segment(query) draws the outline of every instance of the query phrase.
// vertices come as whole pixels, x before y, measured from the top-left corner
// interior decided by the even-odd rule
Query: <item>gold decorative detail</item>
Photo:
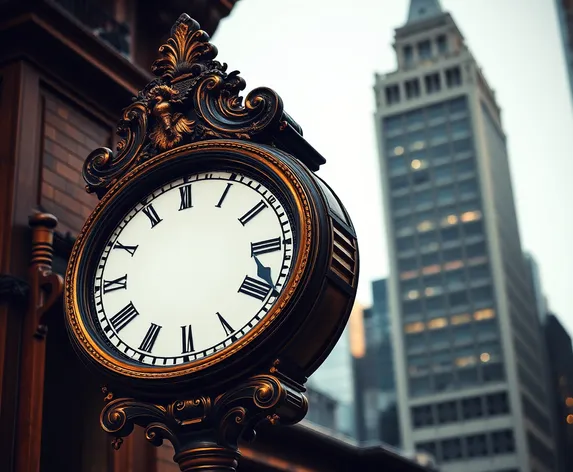
[[[282,424],[294,424],[304,418],[309,405],[303,394],[282,383],[279,379],[269,375],[258,375],[238,384],[223,394],[213,397],[206,397],[174,402],[167,405],[143,402],[128,398],[115,399],[105,405],[100,416],[100,422],[103,429],[114,437],[113,445],[121,445],[121,438],[131,433],[135,424],[145,428],[145,438],[156,446],[160,446],[164,440],[170,440],[175,450],[175,459],[183,470],[195,470],[194,467],[201,465],[201,470],[214,466],[220,461],[233,462],[238,456],[238,442],[240,438],[248,440],[255,438],[255,430],[260,423],[266,421],[274,425],[279,423],[279,411]]]
[[[266,330],[283,311],[291,299],[302,280],[308,264],[312,241],[312,225],[313,219],[309,200],[301,184],[290,168],[277,157],[259,146],[243,142],[218,140],[199,142],[179,147],[147,160],[120,179],[105,195],[88,218],[77,238],[70,255],[66,277],[65,303],[67,322],[75,340],[81,347],[81,351],[105,368],[124,377],[146,379],[161,379],[183,377],[214,365],[240,351]],[[296,213],[300,219],[299,248],[288,283],[275,304],[261,321],[246,335],[237,342],[210,356],[192,363],[166,367],[151,367],[137,366],[114,357],[98,346],[79,314],[78,297],[82,292],[77,285],[79,262],[89,250],[86,246],[87,238],[97,224],[101,214],[107,206],[114,204],[115,200],[128,182],[137,180],[154,168],[191,153],[200,151],[223,152],[233,151],[242,153],[270,167],[275,177],[280,178],[291,191],[296,205]]]
[[[184,134],[188,134],[192,132],[195,122],[186,118],[182,113],[176,113],[171,109],[175,105],[184,103],[179,97],[179,92],[173,88],[165,85],[159,85],[152,88],[149,93],[148,97],[151,103],[151,113],[156,119],[152,130],[148,137],[157,149],[166,150],[175,146],[180,142]]]

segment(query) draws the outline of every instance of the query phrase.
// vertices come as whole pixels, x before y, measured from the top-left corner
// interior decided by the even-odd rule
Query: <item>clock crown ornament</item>
[[[227,72],[227,64],[215,60],[218,53],[217,48],[209,42],[209,35],[201,29],[198,23],[186,14],[182,14],[172,28],[170,38],[159,49],[160,56],[151,67],[157,77],[147,85],[124,111],[116,132],[121,138],[115,152],[103,147],[92,152],[85,161],[83,172],[87,192],[94,192],[101,198],[118,179],[136,166],[158,154],[177,146],[207,139],[222,138],[238,139],[272,145],[299,157],[311,170],[316,170],[326,161],[302,136],[302,129],[284,110],[282,100],[275,91],[265,87],[254,88],[246,97],[245,102],[238,94],[247,86],[239,71]]]

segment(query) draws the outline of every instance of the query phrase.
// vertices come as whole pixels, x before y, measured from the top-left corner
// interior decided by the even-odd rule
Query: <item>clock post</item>
[[[156,76],[124,111],[117,130],[121,138],[116,151],[99,147],[86,158],[83,173],[87,191],[95,193],[101,200],[88,218],[73,247],[65,279],[66,324],[74,348],[87,365],[106,376],[105,403],[100,418],[101,427],[112,436],[116,449],[137,425],[143,427],[146,439],[158,447],[167,439],[175,449],[174,459],[182,470],[235,471],[239,460],[239,439],[252,440],[260,423],[291,425],[303,419],[308,409],[304,383],[326,358],[343,332],[356,295],[359,263],[358,246],[351,219],[335,192],[315,173],[326,160],[302,137],[302,129],[284,110],[282,100],[273,90],[263,87],[252,90],[243,101],[239,94],[246,88],[245,80],[216,60],[217,50],[196,22],[183,13],[173,27],[152,68]]]

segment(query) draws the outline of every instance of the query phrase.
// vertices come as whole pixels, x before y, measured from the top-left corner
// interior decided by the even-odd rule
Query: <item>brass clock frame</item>
[[[65,304],[67,321],[77,343],[91,359],[113,373],[137,379],[164,379],[184,377],[215,365],[239,351],[267,329],[284,310],[298,287],[308,266],[312,243],[313,223],[311,204],[302,184],[288,165],[271,152],[250,143],[227,140],[212,140],[185,145],[158,155],[137,167],[120,179],[105,195],[88,218],[77,239],[69,259],[66,278]],[[192,167],[196,160],[201,164],[213,165],[213,157],[218,157],[220,166],[227,161],[226,169],[232,161],[222,155],[230,152],[237,156],[247,156],[252,162],[253,170],[262,174],[269,180],[279,179],[288,190],[296,206],[293,213],[301,220],[296,222],[298,249],[286,286],[273,306],[260,322],[238,341],[215,353],[198,360],[183,364],[160,367],[151,367],[122,360],[112,355],[99,345],[87,325],[89,321],[84,321],[80,307],[89,304],[80,297],[89,297],[89,286],[79,286],[81,260],[93,258],[89,245],[91,236],[104,217],[110,217],[110,208],[121,199],[126,189],[149,177],[149,173],[175,162],[182,164],[186,158],[190,174],[196,172]],[[217,170],[217,164],[206,169]],[[125,207],[120,206],[118,212],[122,211]],[[181,171],[177,171],[176,175],[181,175]]]

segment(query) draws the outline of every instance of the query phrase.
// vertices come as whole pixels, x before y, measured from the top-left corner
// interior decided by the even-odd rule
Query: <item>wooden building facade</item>
[[[37,336],[39,321],[30,305],[30,281],[28,275],[31,246],[30,215],[37,211],[51,213],[58,218],[54,243],[54,271],[63,275],[74,238],[98,200],[85,192],[80,170],[87,155],[98,146],[116,147],[116,125],[124,107],[151,78],[148,72],[158,47],[168,34],[172,23],[185,10],[211,35],[221,19],[230,13],[236,0],[200,0],[151,2],[134,0],[4,0],[0,2],[0,202],[0,471],[155,472],[177,471],[169,444],[156,449],[148,443],[139,430],[126,439],[119,451],[114,451],[107,436],[99,428],[99,414],[103,405],[102,380],[86,370],[72,350],[65,330],[61,300],[42,316],[41,324],[48,326],[46,335]],[[263,471],[412,470],[423,469],[382,448],[360,449],[301,426],[266,430],[255,443],[244,447],[240,471]]]

